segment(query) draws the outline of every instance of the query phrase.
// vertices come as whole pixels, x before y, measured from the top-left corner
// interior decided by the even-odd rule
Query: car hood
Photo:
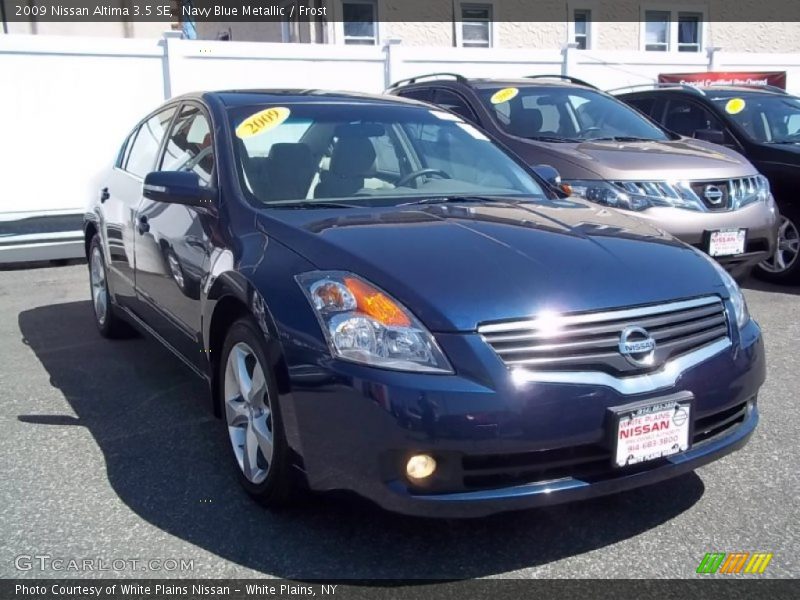
[[[709,262],[693,250],[646,223],[609,209],[571,199],[544,203],[464,203],[380,208],[265,210],[259,215],[259,227],[270,237],[293,249],[321,270],[345,270],[359,274],[391,294],[411,310],[432,331],[474,331],[479,323],[535,315],[541,311],[576,312],[652,303],[713,293],[725,294],[720,279]]]
[[[549,143],[520,140],[513,143],[514,149],[531,165],[547,163],[559,170],[564,179],[578,178],[616,180],[712,180],[755,175],[758,171],[744,156],[728,148],[698,140],[682,138],[673,141],[620,142],[608,141],[589,141],[578,143]]]

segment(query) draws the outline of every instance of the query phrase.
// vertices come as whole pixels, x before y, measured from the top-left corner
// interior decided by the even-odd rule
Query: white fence
[[[729,54],[719,50],[709,57],[704,54],[558,50],[531,50],[405,47],[391,42],[382,47],[355,47],[328,45],[187,41],[167,32],[162,39],[143,40],[8,35],[0,36],[0,114],[4,115],[0,145],[0,231],[7,235],[9,224],[34,215],[79,214],[98,190],[97,175],[111,162],[124,135],[141,116],[171,96],[198,89],[251,88],[322,88],[380,92],[393,80],[431,72],[448,71],[470,76],[496,77],[551,73],[571,74],[603,88],[653,82],[659,73],[716,70],[787,70],[788,91],[800,94],[800,54]]]

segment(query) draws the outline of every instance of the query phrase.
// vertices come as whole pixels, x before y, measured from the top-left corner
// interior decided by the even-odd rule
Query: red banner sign
[[[659,83],[676,83],[699,86],[724,85],[749,86],[774,86],[782,89],[786,89],[786,71],[777,71],[775,72],[708,72],[665,74],[660,74],[658,78]]]

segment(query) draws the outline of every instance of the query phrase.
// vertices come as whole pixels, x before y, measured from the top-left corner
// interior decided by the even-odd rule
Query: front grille
[[[765,195],[768,189],[768,184],[765,178],[759,175],[721,180],[678,182],[656,181],[613,181],[614,185],[633,195],[646,197],[653,203],[666,206],[673,205],[680,207],[688,202],[690,206],[700,201],[707,211],[718,212],[735,210],[755,200],[761,195]]]
[[[615,375],[630,375],[658,369],[668,360],[676,356],[691,352],[729,337],[725,307],[718,296],[710,296],[684,301],[591,313],[541,316],[533,319],[483,324],[478,329],[484,340],[491,346],[507,367],[552,371],[600,371]],[[636,365],[621,354],[619,346],[623,330],[630,327],[641,327],[655,340],[656,346],[650,366]]]
[[[652,469],[667,463],[668,459],[664,458],[620,468],[613,466],[611,448],[605,444],[589,444],[564,448],[511,454],[473,455],[463,456],[461,463],[464,489],[484,489],[504,487],[534,482],[544,482],[567,478],[574,478],[590,482]],[[698,446],[727,434],[744,422],[747,416],[747,401],[695,420],[692,447]]]

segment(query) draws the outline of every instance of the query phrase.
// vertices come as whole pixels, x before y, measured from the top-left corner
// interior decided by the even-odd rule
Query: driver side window
[[[197,106],[187,105],[181,111],[173,126],[164,151],[159,170],[164,171],[188,171],[196,173],[199,177],[201,185],[210,186],[214,167],[214,157],[210,125],[206,117]]]
[[[696,103],[680,99],[672,99],[669,103],[664,122],[664,127],[683,136],[690,137],[694,136],[695,131],[711,129],[716,130],[724,130],[724,128],[717,118],[704,108]]]

